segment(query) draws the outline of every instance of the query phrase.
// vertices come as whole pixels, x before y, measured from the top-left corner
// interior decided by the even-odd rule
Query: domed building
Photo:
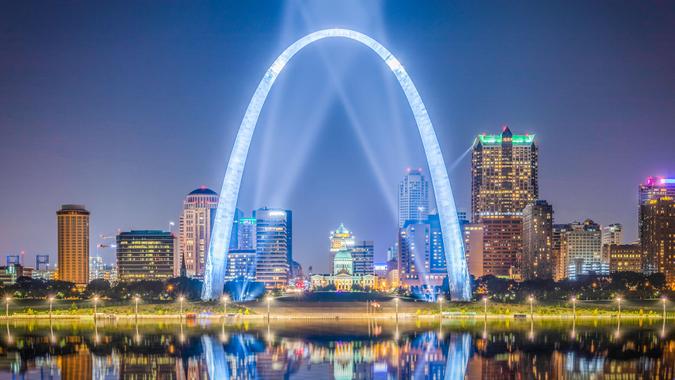
[[[334,286],[336,291],[350,291],[356,286],[362,289],[374,289],[376,277],[372,274],[362,275],[354,275],[354,260],[350,249],[342,249],[337,251],[333,257],[333,274],[319,274],[311,276],[312,287],[316,289],[330,287]]]
[[[174,274],[179,276],[183,264],[187,276],[201,278],[204,274],[206,262],[206,258],[209,248],[211,236],[211,232],[219,197],[217,193],[203,185],[187,194],[183,204],[183,210],[179,222],[179,245],[178,254],[174,263]]]

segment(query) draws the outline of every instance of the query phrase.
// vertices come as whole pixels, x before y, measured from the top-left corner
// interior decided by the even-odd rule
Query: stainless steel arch
[[[291,58],[304,47],[318,40],[337,37],[355,40],[365,45],[375,52],[388,66],[396,77],[407,98],[419,130],[431,175],[440,220],[448,271],[448,279],[451,297],[456,300],[469,301],[471,294],[467,264],[454,199],[440,147],[426,109],[412,81],[401,64],[388,50],[375,40],[361,33],[346,29],[325,29],[310,34],[298,40],[290,46],[278,57],[267,71],[258,86],[248,106],[238,132],[230,157],[221,191],[207,258],[202,295],[202,300],[214,300],[219,298],[223,292],[226,251],[230,241],[231,227],[246,159],[258,118],[267,96],[277,77]]]

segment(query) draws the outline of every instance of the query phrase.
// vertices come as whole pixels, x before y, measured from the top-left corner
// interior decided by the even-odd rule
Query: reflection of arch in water
[[[222,344],[218,340],[213,337],[205,335],[201,338],[203,349],[207,370],[209,375],[209,379],[229,379],[230,376],[224,349]]]
[[[471,335],[468,333],[463,333],[461,334],[451,334],[449,341],[445,372],[445,380],[464,380],[468,363],[471,351]]]
[[[382,45],[366,35],[348,29],[327,29],[312,33],[300,39],[287,48],[273,63],[261,80],[248,106],[240,127],[231,153],[221,191],[206,263],[202,299],[207,300],[215,300],[221,296],[223,289],[227,249],[229,245],[232,231],[231,227],[246,159],[258,118],[268,94],[277,77],[291,58],[307,45],[325,38],[346,38],[359,42],[372,50],[385,62],[397,79],[406,96],[416,121],[429,167],[440,220],[447,266],[450,293],[453,299],[467,301],[471,296],[468,272],[455,204],[443,157],[433,126],[419,94],[413,82],[399,61]]]

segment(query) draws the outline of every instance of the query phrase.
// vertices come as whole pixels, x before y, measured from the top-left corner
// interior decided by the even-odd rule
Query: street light
[[[395,303],[396,317],[396,321],[398,324],[399,316],[399,298],[397,297],[394,298]]]
[[[663,310],[663,318],[665,324],[666,316],[666,304],[667,300],[666,296],[662,296],[661,298]]]
[[[52,317],[52,307],[54,299],[53,295],[48,298],[49,304],[49,318],[51,321]]]
[[[267,296],[266,298],[267,304],[267,319],[269,323],[270,317],[270,304],[272,300],[272,298],[271,296]]]
[[[531,319],[533,322],[533,306],[534,298],[531,294],[528,299],[530,304],[530,313]]]
[[[135,318],[137,321],[138,317],[138,305],[140,298],[137,296],[134,297],[135,307]]]
[[[183,305],[185,297],[181,295],[180,297],[179,295],[180,309],[179,320],[181,320],[182,322],[183,316]]]
[[[94,320],[96,320],[97,308],[97,304],[99,300],[99,298],[98,296],[94,296],[93,298],[94,308],[94,313],[93,318],[94,316]]]
[[[443,297],[439,298],[439,318],[442,319],[442,310],[443,298],[441,298]]]
[[[9,302],[11,301],[11,297],[7,296],[5,297],[6,307],[6,317],[8,320],[9,316],[9,312],[8,314],[9,306]]]
[[[573,318],[576,319],[576,303],[577,299],[574,295],[571,299],[572,304],[573,308]]]
[[[618,319],[622,318],[621,317],[621,303],[622,299],[620,296],[616,298],[616,299],[618,303]]]
[[[223,295],[221,298],[221,299],[223,303],[223,317],[225,318],[227,315],[227,304],[229,299],[227,295]]]

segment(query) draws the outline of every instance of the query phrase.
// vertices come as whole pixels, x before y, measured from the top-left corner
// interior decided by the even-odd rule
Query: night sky
[[[35,253],[49,253],[56,260],[56,212],[62,203],[85,204],[91,215],[92,255],[100,234],[113,235],[117,229],[169,229],[169,221],[178,219],[184,195],[202,184],[219,191],[234,138],[247,104],[265,70],[286,46],[309,32],[328,27],[346,27],[371,35],[395,54],[411,75],[426,105],[441,144],[458,205],[469,212],[470,184],[470,156],[464,155],[478,132],[496,133],[507,123],[514,133],[534,133],[540,148],[540,196],[553,204],[557,224],[590,217],[600,224],[623,223],[628,242],[637,238],[637,185],[649,175],[675,175],[675,4],[667,1],[453,2],[381,1],[237,2],[80,1],[21,1],[0,2],[0,256],[26,251],[26,264],[33,266]],[[328,270],[328,233],[342,221],[361,239],[375,240],[378,259],[396,239],[396,190],[406,167],[427,167],[412,115],[393,75],[375,54],[352,40],[325,40],[307,47],[290,62],[270,93],[253,140],[238,206],[247,211],[262,206],[291,208],[294,213],[294,254],[304,267]],[[110,263],[115,253],[108,249],[99,252]]]

